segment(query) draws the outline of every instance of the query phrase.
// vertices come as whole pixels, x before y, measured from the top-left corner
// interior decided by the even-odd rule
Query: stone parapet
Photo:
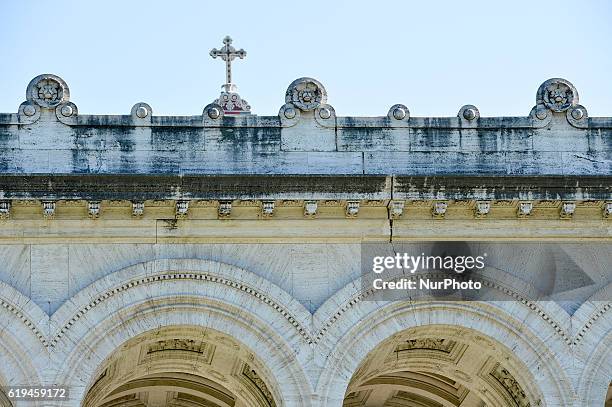
[[[327,103],[327,93],[321,83],[311,78],[299,78],[288,87],[285,102],[277,116],[227,115],[209,104],[199,116],[154,116],[152,107],[144,102],[135,104],[129,115],[81,115],[73,102],[66,82],[54,75],[39,75],[28,85],[27,98],[16,113],[0,114],[0,172],[6,174],[203,174],[386,175],[417,176],[446,175],[510,175],[529,176],[552,175],[612,175],[612,118],[589,118],[585,107],[579,104],[577,90],[567,81],[558,78],[546,81],[537,92],[536,105],[526,117],[483,117],[474,105],[464,105],[455,117],[412,117],[407,107],[400,104],[393,105],[386,115],[378,117],[337,117],[334,108]]]

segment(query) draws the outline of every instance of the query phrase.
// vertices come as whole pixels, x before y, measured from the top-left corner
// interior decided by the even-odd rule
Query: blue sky
[[[328,91],[330,103],[339,115],[383,116],[394,103],[407,104],[413,116],[454,116],[463,104],[475,104],[483,116],[526,115],[534,104],[537,87],[549,77],[563,77],[574,83],[590,116],[612,116],[612,2],[606,1],[463,1],[228,1],[51,1],[20,0],[0,3],[0,112],[15,112],[23,99],[28,81],[39,73],[56,73],[66,80],[80,113],[128,114],[132,105],[143,100],[151,105],[155,114],[200,115],[204,106],[217,97],[224,78],[224,64],[209,57],[210,48],[220,47],[222,38],[229,33],[234,39],[234,45],[247,51],[247,59],[236,62],[232,74],[242,96],[249,101],[255,114],[275,115],[283,103],[286,86],[295,78],[309,75],[321,81]]]

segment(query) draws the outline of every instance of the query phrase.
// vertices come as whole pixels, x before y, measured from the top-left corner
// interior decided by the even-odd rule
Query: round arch
[[[608,394],[612,391],[612,320],[601,317],[610,309],[610,303],[605,303],[597,307],[596,303],[584,304],[592,306],[589,313],[591,316],[584,325],[588,327],[588,331],[583,329],[580,331],[582,335],[577,347],[576,351],[585,356],[586,362],[583,367],[578,388],[578,400],[588,406],[604,405]]]
[[[255,357],[252,351],[233,338],[213,329],[187,325],[167,326],[140,334],[120,345],[103,363],[97,370],[94,383],[90,385],[82,403],[83,407],[104,407],[128,404],[165,405],[169,403],[186,404],[195,406],[244,407],[248,406],[273,407],[280,405],[278,389],[271,389],[268,381],[270,374],[262,361]]]
[[[0,318],[1,322],[0,331],[0,385],[4,386],[15,385],[38,385],[42,382],[40,374],[46,365],[47,359],[46,338],[38,324],[45,321],[49,318],[40,308],[29,299],[4,282],[0,282]]]
[[[502,349],[509,362],[507,368],[514,376],[522,377],[526,393],[532,398],[541,400],[541,405],[548,407],[568,405],[573,399],[573,390],[566,387],[570,382],[561,369],[559,359],[566,346],[543,324],[539,325],[541,331],[533,331],[528,320],[518,320],[500,306],[491,304],[471,302],[402,302],[384,303],[371,301],[359,303],[343,316],[343,320],[352,318],[358,322],[344,329],[338,326],[331,334],[341,338],[334,344],[329,344],[329,356],[322,361],[322,372],[316,388],[324,406],[341,406],[352,378],[364,360],[364,355],[368,355],[387,340],[397,334],[422,327],[453,326],[449,330],[476,332],[478,336]],[[505,306],[517,307],[511,304],[500,303]]]
[[[262,361],[262,373],[282,406],[310,406],[312,394],[311,384],[301,367],[299,359],[308,357],[308,334],[304,327],[310,314],[288,294],[270,283],[244,270],[229,265],[201,260],[180,260],[157,260],[132,266],[114,273],[90,285],[59,309],[52,317],[52,326],[57,328],[50,341],[52,363],[62,367],[53,380],[71,385],[77,398],[82,399],[87,388],[93,383],[97,369],[123,343],[146,332],[170,326],[192,326],[216,331],[235,339],[252,351],[256,359]]]

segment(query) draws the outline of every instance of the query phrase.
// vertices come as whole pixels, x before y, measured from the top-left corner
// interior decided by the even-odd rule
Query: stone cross
[[[242,49],[236,50],[232,45],[232,37],[226,36],[223,40],[224,46],[219,50],[215,48],[210,51],[210,56],[214,58],[220,57],[224,61],[226,62],[226,84],[231,84],[231,62],[238,56],[241,60],[246,56],[246,52]]]

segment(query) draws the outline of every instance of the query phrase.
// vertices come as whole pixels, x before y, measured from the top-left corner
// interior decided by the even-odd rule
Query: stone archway
[[[272,392],[270,381],[265,376],[265,365],[245,346],[236,339],[215,330],[191,326],[172,326],[145,332],[129,340],[117,348],[99,368],[82,404],[83,407],[117,407],[121,406],[142,407],[275,407],[279,404]]]
[[[404,330],[383,341],[364,359],[350,381],[343,404],[346,407],[392,406],[397,407],[474,407],[497,406],[525,407],[541,405],[541,396],[527,386],[531,379],[521,362],[512,358],[503,345],[475,330],[447,325],[428,325]]]
[[[304,334],[298,329],[307,314],[294,303],[285,300],[289,296],[264,280],[236,267],[208,261],[175,259],[153,261],[139,264],[120,270],[94,283],[77,294],[53,315],[52,323],[57,329],[50,342],[52,363],[61,367],[51,380],[70,385],[72,400],[64,402],[62,406],[82,405],[100,374],[99,370],[115,353],[119,347],[142,335],[172,327],[188,326],[196,332],[218,332],[249,350],[253,355],[251,367],[258,366],[256,362],[261,361],[251,381],[264,380],[277,406],[311,406],[312,388],[296,356],[305,345]],[[226,389],[233,394],[237,391],[235,387]],[[190,340],[195,338],[169,338]],[[104,399],[95,399],[96,404]],[[158,379],[152,376],[145,379]]]
[[[551,331],[546,323],[539,321],[537,316],[523,309],[521,321],[516,319],[518,305],[511,307],[507,303],[493,304],[470,302],[396,302],[384,304],[373,301],[356,304],[343,315],[336,324],[331,326],[328,332],[340,337],[340,341],[328,342],[329,352],[321,362],[323,367],[317,385],[317,390],[324,406],[341,406],[354,387],[354,379],[365,357],[377,349],[388,340],[406,332],[426,333],[423,338],[441,338],[463,343],[468,339],[465,335],[469,334],[474,341],[486,344],[490,342],[496,350],[501,350],[502,357],[495,357],[486,364],[482,364],[483,368],[491,368],[490,373],[497,367],[505,369],[510,375],[499,369],[495,375],[502,381],[507,382],[510,388],[515,387],[510,381],[516,380],[534,407],[539,400],[541,406],[553,407],[570,405],[575,399],[575,391],[562,366],[569,360],[565,356],[568,348]],[[450,379],[462,385],[460,368],[456,368],[439,380]],[[409,366],[408,371],[440,373],[432,368],[415,370],[421,366]],[[435,335],[425,329],[438,329],[438,327],[446,327]],[[450,369],[450,365],[438,363],[439,367]],[[491,405],[504,406],[503,401]],[[509,313],[504,311],[503,306],[508,306]],[[348,324],[358,318],[358,323]],[[498,367],[494,362],[500,362]]]
[[[591,317],[586,324],[590,329],[586,333],[578,344],[577,352],[586,356],[586,362],[582,368],[582,373],[578,390],[578,400],[585,406],[605,405],[605,407],[612,407],[612,333],[610,330],[611,324],[603,318],[598,318]],[[601,307],[600,310],[604,310],[609,309]]]
[[[46,340],[42,327],[47,317],[43,311],[28,298],[4,282],[0,282],[0,406],[9,406],[13,405],[3,391],[2,387],[9,386],[37,386],[42,382],[42,372],[47,361]],[[31,401],[30,406],[36,406],[40,404],[36,401]]]

